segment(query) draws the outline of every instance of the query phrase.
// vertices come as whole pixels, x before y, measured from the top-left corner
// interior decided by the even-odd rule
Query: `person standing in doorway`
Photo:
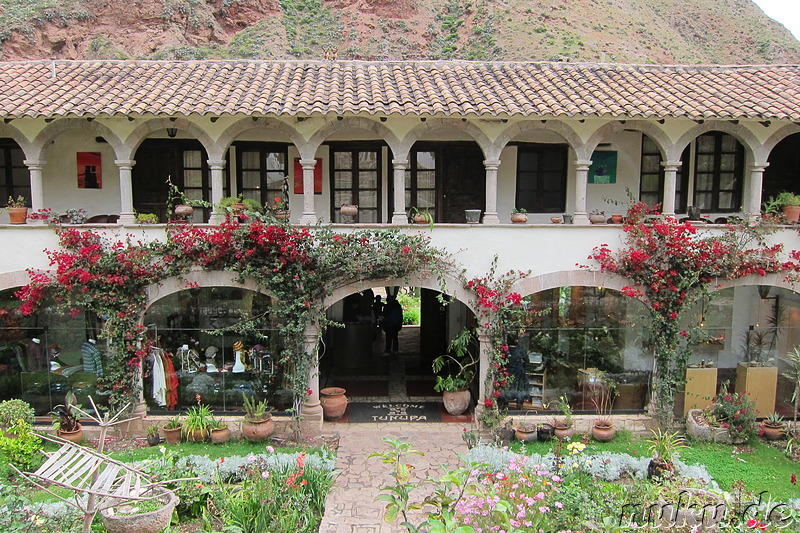
[[[386,304],[384,308],[383,329],[386,334],[386,340],[384,356],[393,355],[397,355],[399,348],[399,342],[398,338],[399,332],[402,327],[403,317],[403,311],[401,306],[394,295],[387,296]]]

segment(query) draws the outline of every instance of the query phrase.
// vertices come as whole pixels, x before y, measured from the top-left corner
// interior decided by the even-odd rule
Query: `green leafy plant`
[[[11,399],[0,402],[0,427],[6,428],[10,427],[20,419],[31,425],[35,419],[35,413],[30,404],[20,399]]]
[[[157,424],[153,424],[146,427],[146,435],[149,436],[154,436],[159,434],[159,425]]]
[[[561,395],[558,400],[552,402],[548,405],[548,409],[561,410],[562,418],[555,419],[553,423],[555,427],[571,427],[573,424],[573,413],[568,399],[565,395]]]
[[[794,404],[793,420],[796,424],[797,420],[798,414],[800,410],[800,347],[796,347],[785,355],[786,365],[785,369],[782,373],[783,376],[788,379],[793,386],[793,391],[791,400]]]
[[[159,218],[158,215],[150,213],[140,213],[136,215],[137,223],[142,224],[154,224],[159,222]]]
[[[66,394],[64,404],[55,406],[51,413],[53,420],[52,425],[54,429],[66,432],[71,432],[80,429],[79,414],[75,408],[79,409],[82,407],[77,404],[77,400],[75,394],[71,391]]]
[[[785,418],[776,412],[772,412],[769,416],[764,419],[764,424],[768,426],[775,427],[783,427],[785,423]]]
[[[210,422],[213,415],[210,407],[202,405],[197,405],[189,408],[186,413],[186,416],[182,424],[182,432],[186,434],[194,432],[208,432],[210,429]]]
[[[20,195],[15,200],[12,195],[8,197],[7,203],[7,207],[12,208],[23,208],[27,207],[27,202],[24,197]]]
[[[242,203],[245,207],[245,211],[256,212],[262,215],[264,212],[264,207],[257,201],[253,199],[249,198],[242,199]]]
[[[649,444],[648,448],[653,458],[664,463],[671,465],[680,454],[680,450],[688,447],[683,438],[676,432],[671,433],[664,431],[660,428],[651,431],[652,435],[647,441]]]
[[[163,427],[169,430],[180,429],[182,426],[182,422],[180,416],[176,415],[167,422]]]
[[[169,176],[166,181],[168,188],[168,197],[167,199],[168,207],[171,211],[174,205],[188,205],[194,207],[207,208],[211,208],[212,204],[204,200],[192,199],[188,198],[185,193],[178,188],[171,180],[171,176]]]
[[[403,518],[401,525],[410,525],[408,518],[408,511],[419,509],[420,505],[410,504],[410,494],[418,484],[411,483],[411,473],[412,465],[405,462],[405,457],[411,454],[424,455],[424,453],[414,449],[411,443],[395,439],[383,438],[384,442],[388,444],[389,450],[383,453],[371,453],[368,458],[379,457],[383,463],[391,468],[390,474],[395,480],[395,484],[385,486],[381,489],[387,493],[379,495],[375,500],[387,502],[384,520],[389,523],[394,522],[401,514]]]
[[[411,207],[408,213],[408,217],[410,221],[414,222],[418,219],[422,221],[422,223],[428,224],[429,228],[432,230],[434,226],[434,217],[428,208],[423,208]]]
[[[268,406],[268,400],[257,401],[255,397],[251,397],[243,393],[243,405],[245,412],[244,420],[251,421],[258,421],[271,419],[273,408]]]
[[[82,208],[71,208],[66,210],[65,215],[67,219],[70,224],[85,224],[88,218],[88,214],[86,210]]]
[[[453,392],[467,388],[474,377],[474,368],[479,362],[470,350],[470,345],[474,339],[474,333],[468,329],[464,329],[449,343],[448,353],[434,359],[432,363],[433,371],[439,373],[447,364],[456,368],[456,373],[443,376],[437,375],[434,390],[438,392]]]
[[[40,456],[39,452],[44,448],[40,437],[31,431],[31,425],[22,419],[18,419],[9,427],[8,432],[14,434],[14,437],[4,435],[0,437],[0,451],[8,462],[21,470],[28,470],[36,463]]]
[[[776,215],[781,213],[781,211],[784,207],[791,206],[800,206],[800,195],[791,192],[783,191],[777,195],[768,199],[763,205],[763,209],[766,214]]]
[[[524,208],[515,208],[512,210],[512,214],[517,213],[527,213],[527,210]]]
[[[714,397],[710,406],[703,411],[703,416],[709,425],[727,429],[731,438],[738,439],[742,438],[747,439],[753,438],[757,433],[756,414],[754,404],[747,394],[721,392]],[[727,382],[721,386],[723,392],[727,387]]]

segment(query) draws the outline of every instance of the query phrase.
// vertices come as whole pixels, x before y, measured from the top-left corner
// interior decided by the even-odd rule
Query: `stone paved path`
[[[388,447],[381,439],[385,437],[411,442],[416,450],[424,452],[424,456],[410,455],[406,461],[414,466],[413,473],[415,482],[428,478],[437,478],[442,472],[440,465],[444,464],[452,468],[460,465],[455,453],[466,453],[467,449],[461,437],[466,424],[450,423],[324,424],[323,434],[329,435],[338,433],[340,438],[337,461],[337,478],[327,499],[325,512],[319,533],[392,533],[406,530],[396,523],[388,524],[383,521],[384,502],[374,502],[382,487],[393,482],[388,469],[378,458],[366,459],[370,453],[387,451]],[[412,493],[412,501],[420,501],[427,493],[425,483]]]

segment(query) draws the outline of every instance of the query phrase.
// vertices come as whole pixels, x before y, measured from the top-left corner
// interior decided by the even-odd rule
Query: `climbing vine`
[[[431,245],[428,238],[420,234],[406,235],[397,230],[363,231],[341,234],[322,228],[312,231],[256,217],[247,223],[232,221],[215,226],[170,225],[164,241],[116,240],[90,230],[57,228],[60,249],[47,251],[52,269],[44,272],[29,271],[30,283],[17,292],[23,314],[33,314],[44,301],[52,302],[57,310],[74,314],[88,309],[103,318],[101,335],[110,345],[108,375],[99,383],[111,391],[111,404],[118,407],[138,398],[139,386],[136,370],[147,353],[147,340],[139,320],[147,302],[147,287],[171,277],[181,277],[195,269],[231,271],[252,279],[279,302],[273,309],[284,343],[278,360],[292,371],[288,374],[296,400],[305,396],[309,372],[317,354],[306,352],[305,334],[307,325],[325,326],[327,322],[322,302],[337,287],[349,282],[407,277],[416,273],[432,274],[442,280],[445,273],[453,269],[449,256]],[[245,317],[230,329],[239,333],[260,331],[264,317]]]

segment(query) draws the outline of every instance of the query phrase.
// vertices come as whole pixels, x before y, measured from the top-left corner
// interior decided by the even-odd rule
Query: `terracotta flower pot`
[[[554,433],[555,437],[564,440],[570,439],[574,434],[574,429],[573,425],[567,425],[555,423],[554,428]]]
[[[784,206],[782,210],[784,216],[789,223],[797,223],[800,219],[800,206]]]
[[[592,437],[599,442],[610,442],[615,437],[616,429],[611,422],[603,420],[604,421],[596,421],[592,428]]]
[[[517,212],[519,213],[514,213],[511,215],[511,219],[512,223],[518,224],[522,224],[527,223],[528,219],[528,217],[526,213],[521,213]]]
[[[26,224],[27,220],[28,207],[11,207],[7,208],[9,216],[9,220],[11,224]]]
[[[207,429],[196,429],[192,430],[189,430],[185,432],[186,441],[191,442],[200,443],[205,441],[209,437],[210,431]]]
[[[516,439],[525,442],[536,440],[537,436],[537,432],[535,427],[531,429],[516,427],[515,430],[515,435]]]
[[[71,442],[77,443],[81,443],[84,439],[84,435],[82,429],[79,424],[79,427],[73,431],[66,431],[59,429],[57,431],[57,435],[62,438]]]
[[[159,496],[159,501],[163,503],[162,507],[151,512],[136,514],[126,514],[112,513],[110,509],[101,511],[102,520],[106,530],[110,533],[158,533],[164,530],[170,523],[173,512],[180,500],[172,491],[165,491],[163,495]]]
[[[340,207],[340,214],[347,216],[354,216],[358,214],[358,206],[351,204],[345,204]]]
[[[181,440],[181,434],[182,426],[181,427],[171,429],[167,428],[161,428],[165,436],[165,441],[169,444],[178,444]]]
[[[180,204],[181,205],[176,205],[174,209],[174,213],[177,218],[186,219],[190,217],[193,213],[194,209],[192,206],[188,205]]]
[[[261,442],[266,440],[271,436],[274,431],[274,421],[270,418],[262,420],[243,420],[242,425],[242,435],[250,442]]]
[[[782,425],[777,426],[773,425],[764,424],[763,429],[763,437],[767,440],[771,441],[778,440],[783,436],[784,428]]]
[[[222,428],[216,428],[211,431],[210,439],[213,444],[222,444],[230,440],[231,436],[231,430],[227,426]]]
[[[469,406],[471,395],[468,389],[464,389],[456,391],[443,391],[443,401],[445,409],[450,415],[457,416],[463,414]]]
[[[612,223],[617,224],[621,224],[623,221],[623,215],[611,215],[611,217]]]
[[[320,392],[320,403],[323,409],[324,420],[333,421],[340,419],[344,414],[347,408],[348,400],[345,395],[346,389],[339,387],[324,388]]]

